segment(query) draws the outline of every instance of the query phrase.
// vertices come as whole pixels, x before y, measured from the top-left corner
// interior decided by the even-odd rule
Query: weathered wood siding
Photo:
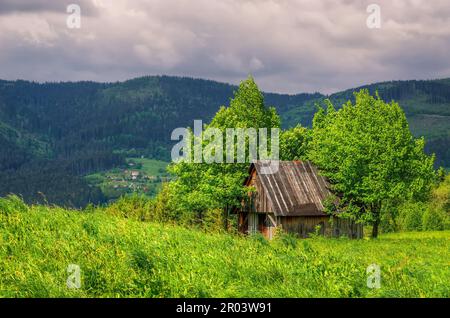
[[[255,176],[251,181],[251,185],[255,187],[256,191],[256,192],[252,194],[252,206],[254,207],[254,211],[257,213],[273,213],[273,208],[266,191],[264,191],[260,178],[256,177],[256,169],[255,172]]]
[[[308,217],[290,216],[285,217],[278,217],[278,224],[285,232],[296,234],[300,237],[304,238],[315,231],[317,225],[321,225],[320,234],[325,235],[325,228],[328,227],[328,221],[329,217]]]
[[[252,234],[256,232],[262,233],[265,237],[269,239],[273,238],[277,227],[288,233],[295,234],[302,238],[308,237],[311,233],[315,233],[318,225],[320,226],[319,234],[330,237],[340,237],[345,236],[351,238],[363,238],[363,226],[346,219],[334,218],[330,223],[330,217],[326,216],[322,217],[308,217],[296,216],[288,217],[282,216],[276,217],[272,214],[256,213],[240,213],[238,225],[239,232],[247,234]],[[275,224],[270,220],[275,220]]]
[[[315,233],[317,225],[320,226],[319,234],[332,237],[337,237],[346,236],[350,238],[363,238],[363,228],[361,224],[356,224],[349,220],[333,218],[331,223],[330,221],[330,217],[326,216],[322,217],[317,217],[289,216],[287,217],[278,217],[278,224],[284,231],[296,234],[300,237],[304,238],[308,237],[310,233]]]

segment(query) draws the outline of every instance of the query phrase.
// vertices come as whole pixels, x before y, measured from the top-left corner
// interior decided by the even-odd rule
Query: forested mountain
[[[28,202],[48,202],[82,207],[89,202],[102,202],[104,198],[100,190],[87,183],[82,177],[87,174],[123,165],[126,157],[144,156],[150,158],[169,160],[171,143],[170,135],[173,128],[191,126],[194,119],[202,119],[206,122],[211,119],[220,106],[228,103],[236,86],[205,80],[163,76],[153,77],[144,77],[122,82],[104,84],[91,82],[63,83],[36,83],[24,81],[0,81],[0,196],[9,193],[20,193]],[[450,168],[450,79],[427,81],[402,81],[381,83],[365,86],[372,92],[378,91],[382,98],[389,101],[393,99],[399,102],[407,114],[412,131],[417,136],[424,135],[427,140],[427,151],[437,153],[438,164]],[[310,126],[316,104],[329,97],[338,106],[352,97],[352,89],[327,96],[318,93],[291,95],[269,93],[265,95],[267,104],[276,107],[283,121],[284,128],[298,124]]]

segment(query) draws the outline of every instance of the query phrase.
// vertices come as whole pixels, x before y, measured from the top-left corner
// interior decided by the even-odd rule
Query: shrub
[[[154,220],[164,222],[169,222],[178,221],[180,218],[180,214],[174,205],[175,199],[175,192],[172,187],[170,183],[163,184],[163,185],[161,190],[155,198],[153,215],[152,216]]]
[[[29,211],[29,207],[25,204],[21,198],[15,195],[10,195],[4,198],[0,198],[0,214],[5,214],[7,215],[13,212],[17,212],[24,213]]]
[[[203,227],[209,231],[214,232],[218,232],[224,230],[224,214],[222,210],[220,209],[209,209],[205,214],[203,218]]]
[[[444,211],[440,209],[433,207],[429,207],[425,212],[423,215],[422,220],[422,226],[423,230],[444,230],[447,225],[448,227],[448,217]]]
[[[132,195],[122,197],[114,203],[110,205],[105,209],[106,213],[116,216],[137,220],[144,221],[152,219],[152,212],[154,205],[153,200],[143,195],[134,194]]]
[[[385,233],[394,232],[399,230],[398,219],[399,219],[398,214],[398,205],[394,204],[391,202],[387,202],[383,208],[383,211],[381,216],[381,220],[380,224],[382,232]]]
[[[275,239],[280,242],[282,243],[282,245],[289,249],[290,248],[295,249],[297,246],[298,241],[298,237],[294,234],[285,232],[283,232],[278,235],[277,235]]]
[[[399,210],[398,223],[399,229],[405,231],[422,231],[422,221],[424,213],[426,209],[426,205],[420,202],[407,202],[402,205],[397,209]]]

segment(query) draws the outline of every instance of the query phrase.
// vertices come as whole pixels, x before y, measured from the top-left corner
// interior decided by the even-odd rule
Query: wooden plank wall
[[[278,217],[278,224],[282,226],[283,231],[296,234],[300,237],[304,238],[308,237],[310,233],[315,233],[317,225],[321,226],[319,234],[331,237],[337,237],[346,236],[352,238],[363,238],[363,228],[361,224],[356,224],[349,220],[334,218],[332,223],[329,222],[329,217],[302,217],[295,216],[291,217]]]

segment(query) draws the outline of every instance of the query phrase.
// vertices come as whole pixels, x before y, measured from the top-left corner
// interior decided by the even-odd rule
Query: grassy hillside
[[[0,199],[0,297],[365,297],[450,297],[450,249],[450,232],[405,233],[385,235],[377,240],[359,240],[314,238],[300,241],[289,237],[282,237],[270,243],[259,237],[247,238],[224,234],[210,234],[174,226],[140,222],[109,215],[100,210],[72,211],[41,206],[28,207],[16,198]],[[366,267],[374,263],[381,267],[381,289],[369,289],[366,285]],[[78,264],[81,269],[81,289],[68,289],[66,285],[68,264]]]

